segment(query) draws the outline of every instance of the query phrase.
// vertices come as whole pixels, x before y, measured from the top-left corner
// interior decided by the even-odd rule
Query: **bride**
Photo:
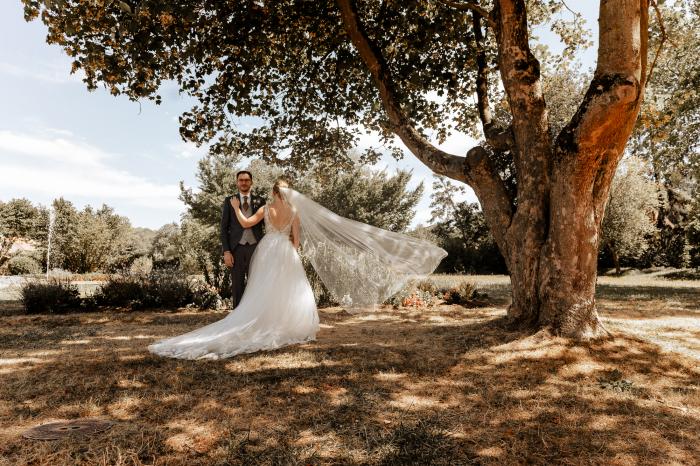
[[[338,216],[301,194],[289,188],[285,181],[279,179],[272,188],[273,200],[247,219],[242,213],[239,200],[234,196],[230,202],[243,228],[250,228],[264,219],[266,232],[258,244],[251,260],[247,286],[238,306],[224,319],[182,335],[159,341],[148,347],[151,352],[162,356],[186,359],[217,359],[314,340],[319,328],[319,320],[313,291],[307,278],[297,250],[302,243],[305,254],[328,289],[348,309],[362,309],[379,304],[402,287],[408,279],[426,275],[432,272],[446,254],[444,250],[425,241],[388,231]]]

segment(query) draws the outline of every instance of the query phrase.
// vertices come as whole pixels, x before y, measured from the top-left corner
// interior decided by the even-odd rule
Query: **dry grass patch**
[[[170,465],[283,464],[692,464],[700,455],[700,370],[691,353],[668,352],[654,342],[631,335],[650,312],[693,318],[700,292],[633,299],[613,284],[599,297],[610,326],[617,328],[627,316],[628,333],[584,346],[542,333],[529,336],[505,327],[503,306],[470,310],[455,306],[402,310],[385,309],[372,315],[349,315],[335,308],[321,311],[322,329],[316,342],[219,361],[187,361],[158,358],[145,351],[150,342],[221,319],[221,313],[101,313],[60,316],[3,316],[0,335],[0,464],[166,464]],[[40,442],[22,439],[21,431],[42,422],[90,416],[118,421],[112,429],[93,438]],[[503,284],[497,281],[487,293],[498,297]]]

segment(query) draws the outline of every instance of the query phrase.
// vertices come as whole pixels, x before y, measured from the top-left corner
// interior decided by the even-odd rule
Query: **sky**
[[[178,199],[180,180],[187,186],[196,188],[196,164],[207,151],[180,140],[178,116],[192,106],[193,100],[179,94],[176,86],[169,84],[162,89],[163,103],[158,106],[147,101],[131,102],[125,96],[113,97],[103,89],[89,92],[78,75],[70,75],[71,61],[58,46],[45,44],[46,28],[40,21],[24,22],[20,0],[3,0],[0,4],[0,201],[24,197],[37,204],[48,205],[56,198],[64,197],[79,207],[109,205],[119,214],[129,218],[133,226],[155,229],[169,222],[178,222],[186,206]],[[430,198],[433,174],[406,149],[406,156],[399,162],[385,155],[375,168],[394,172],[398,169],[412,170],[411,188],[424,182],[424,192],[411,226],[428,223],[430,216]],[[475,145],[475,141],[463,134],[455,133],[439,148],[460,156]],[[584,15],[595,39],[597,34],[597,3],[589,0],[573,7]],[[561,49],[561,44],[546,27],[534,31],[554,51]],[[587,66],[594,66],[595,47],[582,53],[579,59]],[[360,141],[360,148],[377,144],[371,135]],[[460,199],[476,200],[472,191],[468,189]]]

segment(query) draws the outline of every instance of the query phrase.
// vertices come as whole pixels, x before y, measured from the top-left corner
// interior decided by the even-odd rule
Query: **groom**
[[[244,291],[251,258],[257,244],[263,236],[263,221],[250,228],[243,228],[239,222],[232,208],[230,200],[234,196],[227,196],[223,202],[220,234],[221,238],[224,263],[231,271],[232,304],[234,309],[239,303]],[[252,195],[251,190],[253,184],[252,175],[249,171],[239,171],[236,176],[239,193],[234,195],[239,198],[242,213],[248,218],[259,210],[265,203],[264,199],[258,196]]]

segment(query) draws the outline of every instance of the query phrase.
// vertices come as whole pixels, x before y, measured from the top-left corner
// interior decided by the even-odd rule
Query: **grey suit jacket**
[[[231,198],[238,195],[238,193],[234,195],[226,197],[222,205],[222,210],[220,231],[220,235],[222,247],[222,253],[228,251],[233,252],[237,246],[243,234],[243,228],[237,218],[230,203]],[[255,195],[251,195],[251,209],[254,214],[264,206],[265,202],[264,198]],[[263,222],[261,222],[251,228],[256,240],[259,241],[264,235]]]

